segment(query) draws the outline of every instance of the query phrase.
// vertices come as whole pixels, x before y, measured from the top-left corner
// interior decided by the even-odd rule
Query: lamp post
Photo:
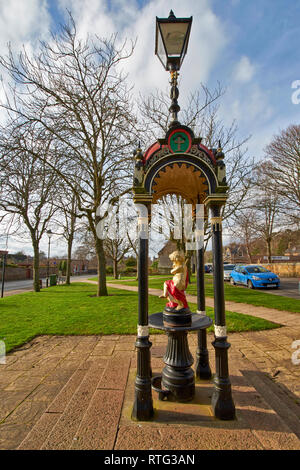
[[[171,93],[170,91],[171,105],[169,110],[172,115],[172,120],[169,126],[171,128],[180,126],[178,119],[178,114],[180,107],[178,104],[179,91],[177,85],[178,73],[187,51],[192,23],[192,17],[186,18],[177,18],[171,10],[168,18],[156,18],[156,35],[155,52],[165,69],[170,72],[171,78]],[[212,376],[209,364],[206,334],[206,329],[203,329],[198,332],[198,342],[196,372],[197,378],[208,379]],[[203,247],[197,247],[197,279],[198,313],[205,314],[205,299],[204,276],[204,251]]]
[[[1,298],[3,298],[4,294],[4,290],[5,276],[6,264],[6,260],[8,252],[6,251],[0,251],[0,254],[2,254],[2,276],[1,293]]]
[[[50,260],[50,250],[51,238],[53,234],[51,230],[49,229],[47,232],[48,240],[49,238],[48,245],[48,253],[47,268],[47,272],[46,287],[48,287],[49,283],[49,272],[50,264],[49,266]]]
[[[155,52],[165,69],[170,72],[171,80],[171,93],[170,91],[171,105],[169,110],[172,115],[172,120],[169,126],[170,128],[179,125],[177,116],[180,109],[178,102],[179,91],[177,86],[177,82],[179,71],[187,51],[192,21],[192,17],[188,18],[176,18],[172,10],[171,10],[168,18],[156,18],[156,33]]]
[[[148,310],[148,219],[149,210],[152,200],[152,195],[135,192],[134,200],[139,214],[138,230],[139,236],[138,272],[139,294],[138,331],[136,344],[137,354],[137,372],[135,382],[135,394],[132,415],[132,419],[145,421],[151,419],[154,415],[151,387],[151,376],[152,378],[150,353],[151,343],[149,339]],[[170,71],[171,75],[171,99],[172,101],[170,109],[173,119],[171,126],[177,125],[177,114],[180,109],[177,102],[178,97],[177,78],[180,67],[186,52],[191,24],[192,19],[177,19],[171,10],[169,18],[156,18],[156,38],[155,53],[159,58],[165,69]]]

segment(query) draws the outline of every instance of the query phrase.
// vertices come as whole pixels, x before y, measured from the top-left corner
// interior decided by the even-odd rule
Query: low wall
[[[5,281],[15,281],[20,280],[33,279],[33,270],[32,268],[20,267],[16,267],[6,266],[5,271]],[[42,266],[44,267],[40,267],[40,278],[43,278],[47,276],[47,267]],[[58,274],[58,268],[56,267],[50,267],[49,270],[49,274]],[[0,270],[0,281],[2,281],[2,267]]]
[[[173,276],[170,273],[170,272],[172,268],[172,265],[170,268],[166,267],[161,267],[159,266],[157,270],[157,273],[161,275],[168,274],[171,276]]]
[[[287,263],[283,262],[285,263],[278,263],[262,264],[262,266],[266,267],[266,268],[282,277],[296,277],[300,278],[300,262],[291,263]]]
[[[293,277],[300,278],[300,262],[290,263],[280,262],[282,263],[275,263],[265,264],[259,263],[260,265],[265,267],[276,274],[277,274],[281,277]],[[166,268],[159,267],[158,269],[158,273],[161,274],[169,274],[170,276],[170,269]]]
[[[31,279],[30,275],[31,275],[30,269],[19,267],[14,267],[6,266],[5,271],[5,281],[11,281],[20,280]],[[0,275],[0,279],[2,282],[2,267],[1,269]]]

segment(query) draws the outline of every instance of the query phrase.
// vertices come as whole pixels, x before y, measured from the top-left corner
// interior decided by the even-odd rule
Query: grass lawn
[[[110,288],[108,297],[95,297],[96,286],[91,284],[77,282],[67,286],[62,285],[44,289],[40,293],[30,292],[7,297],[0,299],[0,340],[5,340],[7,352],[23,344],[38,335],[81,335],[136,334],[138,314],[138,298],[136,293]],[[229,332],[257,330],[276,328],[280,325],[265,320],[232,312],[227,312],[227,327]],[[162,311],[166,301],[154,296],[149,296],[149,314]],[[213,317],[213,310],[208,307],[208,315]],[[191,309],[196,309],[195,305],[191,304]],[[158,331],[152,330],[152,334]]]
[[[300,300],[295,299],[284,296],[274,295],[265,292],[261,290],[251,290],[242,286],[232,286],[228,283],[225,283],[225,300],[248,304],[256,306],[261,306],[280,310],[284,310],[295,313],[300,313]],[[169,276],[160,276],[156,278],[154,276],[149,278],[149,287],[152,288],[162,289],[163,283],[166,280],[172,278]],[[211,275],[205,275],[205,292],[207,297],[213,297],[213,280]],[[196,280],[195,276],[192,277],[192,282],[187,289],[187,293],[193,295],[197,295]],[[132,285],[138,286],[138,284],[136,280],[116,280],[112,278],[109,282]],[[97,280],[97,278],[92,278],[92,280]]]

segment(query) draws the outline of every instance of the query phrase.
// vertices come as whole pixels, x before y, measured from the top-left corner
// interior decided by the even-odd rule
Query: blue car
[[[249,288],[253,289],[256,288],[262,288],[273,287],[278,289],[280,285],[280,280],[278,276],[265,268],[261,266],[257,265],[250,265],[242,266],[240,265],[235,267],[231,273],[230,280],[230,284],[234,285],[238,284],[245,285]]]

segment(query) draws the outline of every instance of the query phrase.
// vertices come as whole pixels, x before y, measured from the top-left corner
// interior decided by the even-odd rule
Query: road
[[[4,296],[10,295],[14,291],[22,292],[29,291],[33,290],[33,280],[19,280],[15,281],[6,281],[4,285]],[[70,279],[73,281],[77,281],[88,277],[85,273],[85,275],[73,277]],[[46,278],[42,278],[43,286],[44,288],[46,284]],[[0,282],[0,290],[1,288],[1,280]],[[94,275],[92,274],[91,273],[90,277]]]
[[[298,278],[281,278],[281,286],[279,290],[269,288],[260,290],[270,294],[284,296],[297,299],[300,299],[299,282],[300,282]],[[18,292],[28,291],[32,290],[32,280],[22,280],[20,281],[9,281],[5,282],[4,291],[4,296],[8,295],[12,295],[12,291],[20,291]],[[89,277],[93,277],[93,274],[89,275],[84,275],[76,276],[72,276],[71,281],[77,281],[85,279]],[[46,283],[46,277],[43,280],[43,287]],[[1,287],[1,281],[0,283],[0,289]]]
[[[257,289],[255,290],[270,294],[289,297],[291,298],[300,299],[300,293],[299,286],[300,280],[297,278],[280,278],[280,288],[278,289],[271,288]],[[246,285],[245,288],[247,288]]]
[[[280,287],[277,291],[277,289],[263,289],[264,292],[270,293],[275,295],[279,295],[293,298],[300,299],[300,279],[296,278],[280,278]]]

